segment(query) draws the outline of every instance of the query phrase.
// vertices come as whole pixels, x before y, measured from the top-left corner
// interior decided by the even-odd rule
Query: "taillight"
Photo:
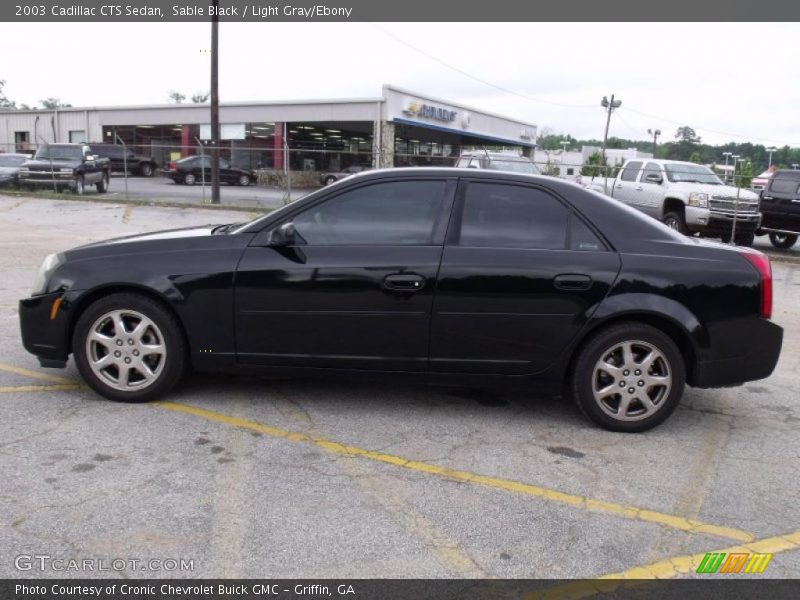
[[[169,162],[167,168],[168,170],[172,171],[176,170],[176,166],[174,162]]]
[[[771,319],[773,299],[773,291],[771,267],[768,256],[760,252],[753,250],[749,250],[745,251],[741,250],[740,254],[752,264],[758,272],[760,277],[761,299],[761,306],[760,313],[762,317]]]

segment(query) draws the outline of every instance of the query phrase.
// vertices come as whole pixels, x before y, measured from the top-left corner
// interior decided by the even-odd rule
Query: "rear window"
[[[798,193],[798,189],[800,186],[800,177],[795,178],[792,174],[776,174],[771,181],[770,186],[770,191],[776,193],[793,195]],[[800,172],[797,174],[800,176]]]

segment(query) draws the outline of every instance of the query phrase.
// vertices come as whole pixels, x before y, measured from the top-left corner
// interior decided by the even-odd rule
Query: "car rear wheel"
[[[96,189],[98,193],[107,193],[109,186],[109,175],[106,173],[104,173],[101,179],[102,180],[95,185]]]
[[[798,238],[798,235],[790,234],[770,233],[769,236],[770,241],[775,248],[782,249],[788,249],[792,247],[796,242]]]
[[[196,181],[196,177],[192,174],[191,173],[187,173],[184,177],[184,183],[187,185],[194,185]]]
[[[154,170],[152,165],[148,163],[143,163],[140,168],[140,174],[145,177],[151,177],[153,174]]]
[[[128,402],[145,402],[168,392],[179,380],[185,368],[185,346],[179,324],[166,308],[153,299],[135,293],[116,293],[103,298],[90,305],[78,320],[73,338],[73,352],[78,369],[89,386],[102,396],[112,400]]]
[[[331,184],[335,182],[336,180],[337,179],[333,176],[329,176],[325,178],[324,183],[326,186]]]
[[[250,185],[251,181],[249,176],[242,174],[238,179],[238,184],[241,186],[246,186]]]
[[[677,212],[672,211],[666,213],[663,219],[663,223],[672,229],[677,231],[685,235],[688,235],[689,231],[684,219],[683,215]]]
[[[590,339],[580,350],[573,368],[570,390],[575,401],[586,416],[605,429],[626,432],[639,432],[647,430],[663,422],[677,407],[685,386],[685,367],[683,357],[673,340],[659,329],[643,323],[623,323],[603,330]]]

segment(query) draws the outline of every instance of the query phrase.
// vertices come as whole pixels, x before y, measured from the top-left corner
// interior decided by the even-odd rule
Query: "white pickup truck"
[[[735,217],[735,243],[742,245],[752,245],[754,235],[760,224],[759,201],[758,195],[750,191],[726,185],[708,167],[687,162],[652,159],[635,159],[626,161],[617,177],[608,179],[596,177],[589,182],[584,178],[583,185],[593,190],[607,194],[663,222],[672,228],[689,235],[696,233],[708,237],[718,237],[726,242],[730,241]]]

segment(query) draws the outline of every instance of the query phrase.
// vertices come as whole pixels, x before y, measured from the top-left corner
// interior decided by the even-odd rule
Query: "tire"
[[[755,239],[755,235],[752,231],[751,233],[740,234],[736,236],[735,241],[736,245],[748,247],[752,247]]]
[[[770,241],[775,248],[782,249],[788,249],[792,247],[796,242],[799,236],[795,234],[788,234],[770,233],[769,236]]]
[[[186,173],[183,180],[184,184],[189,185],[194,185],[196,181],[196,177],[191,173]]]
[[[126,402],[145,402],[165,394],[175,386],[182,376],[186,365],[186,347],[179,323],[160,302],[139,294],[123,292],[104,297],[91,304],[80,316],[76,325],[72,342],[73,355],[80,374],[89,386],[100,395],[111,400]],[[136,329],[137,325],[145,329]]]
[[[243,186],[245,187],[250,185],[251,181],[250,177],[247,175],[242,174],[244,175],[239,176],[238,180],[237,181],[238,185]]]
[[[680,401],[685,385],[685,366],[683,357],[673,340],[659,329],[643,323],[628,322],[610,326],[594,335],[580,348],[570,375],[569,391],[585,416],[607,430],[623,432],[640,432],[648,430],[663,422],[675,409]],[[649,359],[653,360],[650,369],[638,369]]]
[[[108,173],[104,173],[100,182],[98,182],[95,186],[98,193],[107,193],[109,186],[109,177]]]
[[[336,182],[337,178],[333,176],[329,176],[325,178],[324,183],[325,186],[331,185],[332,183]]]
[[[669,227],[685,235],[689,235],[689,231],[682,213],[673,211],[665,213],[662,222]]]
[[[83,195],[85,190],[84,180],[83,176],[79,175],[74,180],[71,187],[71,191],[76,195]]]
[[[140,175],[144,177],[152,177],[154,173],[154,169],[152,164],[148,163],[144,163],[140,165],[139,171]]]

